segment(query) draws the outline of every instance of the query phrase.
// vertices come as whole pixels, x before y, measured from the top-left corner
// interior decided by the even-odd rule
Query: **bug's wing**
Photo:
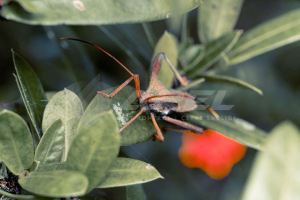
[[[145,94],[142,95],[141,99],[142,101],[147,98],[153,96],[158,95],[162,95],[171,94],[170,92],[162,83],[157,77],[157,75],[153,73],[151,77],[150,83],[148,89],[147,89]],[[153,103],[154,102],[172,102],[176,103],[176,99],[173,97],[159,97],[151,99]]]
[[[197,105],[193,99],[186,98],[178,96],[177,97],[173,97],[176,101],[178,104],[178,106],[176,107],[174,107],[170,110],[177,112],[187,112],[193,110],[197,108]],[[169,90],[170,94],[184,94],[188,95],[188,93],[184,93],[184,92],[171,89]]]

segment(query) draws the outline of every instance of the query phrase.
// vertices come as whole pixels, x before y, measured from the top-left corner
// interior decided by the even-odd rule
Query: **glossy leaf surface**
[[[0,15],[7,19],[29,24],[54,25],[62,24],[83,25],[97,25],[123,23],[133,23],[158,20],[168,18],[173,14],[178,15],[189,11],[197,7],[202,2],[199,0],[150,0],[146,1],[134,0],[108,1],[72,0],[74,1],[62,0],[58,1],[44,0],[31,1],[25,0],[18,0],[16,1],[5,1],[0,13]]]
[[[87,192],[91,191],[93,188],[97,187],[99,183],[103,180],[107,172],[113,163],[117,156],[119,151],[120,141],[120,136],[117,121],[112,111],[106,111],[108,112],[103,112],[97,115],[92,118],[82,120],[78,128],[78,133],[71,146],[65,166],[67,170],[74,170],[85,174],[89,181],[89,186]]]
[[[76,130],[78,126],[79,121],[83,113],[83,107],[81,101],[77,95],[73,92],[69,90],[65,89],[57,93],[53,96],[46,107],[44,114],[42,127],[44,134],[53,123],[59,119],[61,119],[65,128],[65,134],[64,145],[65,149],[63,154],[62,161],[66,160],[67,153],[74,138],[76,134]]]
[[[122,186],[139,184],[148,182],[159,178],[163,178],[157,170],[152,166],[151,165],[141,161],[133,159],[127,158],[117,158],[109,170],[105,178],[100,184],[98,187],[99,188],[119,187]]]
[[[14,64],[15,66],[16,74],[15,78],[19,88],[21,95],[29,116],[32,122],[35,129],[35,138],[39,139],[42,135],[42,130],[41,132],[43,114],[45,107],[48,102],[42,86],[40,81],[36,74],[27,62],[16,53],[12,50]]]
[[[58,162],[61,160],[64,148],[65,130],[63,123],[61,119],[59,119],[53,123],[46,131],[41,140],[36,150],[34,160],[41,162],[39,164]]]
[[[26,190],[35,194],[36,194],[48,197],[59,197],[57,198],[79,196],[84,194],[88,186],[88,179],[81,173],[74,171],[59,170],[61,171],[36,172],[30,173],[28,177],[24,178],[20,178],[18,181],[21,186]]]
[[[300,199],[300,183],[298,177],[300,165],[299,155],[300,147],[300,130],[292,123],[287,121],[281,123],[275,127],[267,138],[264,147],[264,151],[258,153],[245,188],[242,198],[244,200],[250,200],[254,199],[258,200],[289,199]]]
[[[246,31],[228,55],[230,60],[229,65],[234,65],[249,59],[256,56],[280,47],[294,42],[300,40],[300,9],[296,9],[257,26],[248,31]]]

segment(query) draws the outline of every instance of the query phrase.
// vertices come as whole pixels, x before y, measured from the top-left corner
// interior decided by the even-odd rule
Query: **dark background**
[[[104,26],[121,40],[124,45],[134,53],[144,66],[139,66],[96,26],[59,26],[53,27],[31,26],[9,21],[0,21],[0,106],[4,107],[8,103],[20,99],[20,95],[13,76],[14,70],[11,52],[11,48],[28,61],[39,77],[46,91],[58,91],[75,83],[85,84],[89,82],[100,74],[100,81],[112,86],[120,84],[129,77],[127,73],[111,59],[92,47],[73,42],[60,41],[58,37],[74,37],[84,39],[97,44],[112,54],[128,67],[132,72],[140,74],[142,87],[146,86],[149,65],[152,55],[152,51],[144,32],[141,24]],[[246,81],[263,90],[265,96],[260,96],[253,92],[239,89],[232,86],[215,84],[203,84],[204,88],[224,88],[229,91],[226,96],[226,104],[235,105],[231,113],[250,122],[267,131],[280,122],[289,119],[300,126],[299,92],[300,84],[300,42],[296,42],[259,56],[240,64],[230,67],[223,73]],[[174,200],[191,199],[235,200],[239,198],[250,170],[256,151],[252,149],[248,149],[246,156],[241,162],[234,166],[229,176],[221,181],[211,179],[200,169],[188,169],[180,163],[177,153],[181,145],[181,133],[168,133],[164,143],[150,141],[129,147],[122,147],[123,151],[130,157],[149,162],[156,167],[165,178],[144,184],[144,188],[149,199],[170,199]],[[246,31],[259,24],[289,11],[300,7],[300,1],[292,0],[245,0],[236,28]],[[151,22],[157,39],[163,34],[164,30],[168,29],[166,21]],[[195,43],[199,43],[197,38],[196,11],[192,11],[190,25],[191,36],[194,37]],[[119,195],[109,190],[114,199],[119,199],[125,188],[119,188]]]

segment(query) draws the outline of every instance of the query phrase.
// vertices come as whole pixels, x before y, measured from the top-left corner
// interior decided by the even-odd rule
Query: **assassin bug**
[[[171,111],[178,112],[185,112],[193,110],[197,108],[196,101],[201,103],[203,105],[217,118],[219,118],[218,114],[208,106],[194,97],[186,93],[172,89],[167,89],[158,78],[157,76],[161,67],[163,59],[165,59],[179,81],[183,86],[187,86],[187,81],[181,76],[168,58],[165,53],[158,53],[155,58],[153,62],[151,67],[150,82],[148,88],[145,92],[141,93],[139,76],[138,74],[134,74],[126,68],[123,64],[110,54],[101,48],[94,44],[80,39],[68,38],[59,38],[65,40],[72,40],[81,42],[86,43],[93,46],[106,54],[116,61],[120,65],[130,74],[130,78],[129,78],[123,83],[114,91],[110,95],[100,91],[96,93],[104,96],[108,98],[112,98],[121,90],[134,79],[136,91],[136,97],[139,104],[144,106],[135,116],[122,127],[120,128],[119,132],[122,131],[143,113],[148,110],[150,110],[151,119],[157,132],[154,136],[157,139],[162,142],[164,141],[163,135],[159,127],[156,122],[154,113],[160,113],[163,120],[193,131],[197,133],[202,133],[203,129],[189,123],[172,118],[167,116]]]

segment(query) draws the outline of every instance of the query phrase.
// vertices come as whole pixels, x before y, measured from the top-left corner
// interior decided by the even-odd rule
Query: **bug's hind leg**
[[[153,113],[150,113],[152,121],[157,132],[157,134],[154,134],[154,138],[158,139],[161,143],[162,142],[164,141],[164,138],[162,133],[155,119],[155,117]]]
[[[171,118],[167,116],[163,116],[162,119],[166,121],[174,124],[180,126],[189,130],[191,130],[197,133],[202,133],[203,131],[203,129],[201,128],[186,122],[182,121],[172,118]]]

